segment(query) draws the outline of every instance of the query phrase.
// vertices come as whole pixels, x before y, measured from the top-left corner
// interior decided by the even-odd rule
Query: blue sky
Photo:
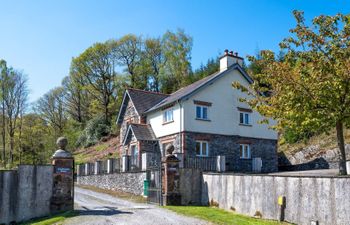
[[[29,78],[30,101],[34,101],[51,89],[60,85],[62,78],[68,74],[71,58],[78,55],[95,42],[100,42],[113,38],[117,38],[129,33],[151,37],[162,35],[167,30],[175,30],[180,27],[193,37],[192,64],[193,68],[197,68],[201,62],[206,62],[208,58],[214,57],[227,48],[238,52],[243,56],[254,54],[257,49],[265,49],[278,50],[278,44],[284,37],[288,36],[288,30],[293,27],[295,23],[291,13],[295,9],[303,10],[308,20],[320,14],[350,13],[350,4],[345,0],[230,0],[213,1],[195,0],[163,0],[155,1],[129,0],[125,1],[89,0],[36,0],[30,1],[0,0],[0,58],[4,59],[12,66],[25,72]]]

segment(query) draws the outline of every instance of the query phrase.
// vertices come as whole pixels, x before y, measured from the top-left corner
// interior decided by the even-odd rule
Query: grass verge
[[[74,211],[69,211],[62,213],[51,216],[44,217],[27,221],[28,222],[21,223],[21,225],[45,225],[58,224],[62,224],[59,222],[63,222],[65,219],[79,215],[78,214],[78,212]]]
[[[147,199],[142,196],[136,195],[129,193],[119,191],[103,189],[92,186],[82,185],[75,184],[76,187],[82,187],[80,188],[91,190],[97,192],[111,195],[115,197],[130,201],[138,203],[144,203],[148,202],[145,200]]]
[[[201,206],[165,206],[164,208],[168,209],[177,213],[192,217],[194,217],[211,222],[214,224],[231,225],[287,225],[290,223],[281,222],[283,223],[277,221],[254,218],[238,214],[221,209],[217,208]]]

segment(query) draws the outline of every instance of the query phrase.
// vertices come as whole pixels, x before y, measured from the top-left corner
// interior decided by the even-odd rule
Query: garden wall
[[[144,181],[146,178],[146,172],[127,172],[123,173],[103,174],[94,175],[77,176],[77,185],[87,185],[105,189],[121,191],[131,193],[137,195],[143,195]]]
[[[28,220],[32,218],[45,216],[50,214],[50,202],[52,194],[53,182],[53,167],[50,165],[46,166],[20,165],[18,170],[0,171],[0,224],[8,224],[11,222],[18,222]]]
[[[263,175],[249,175],[219,174],[208,173],[203,174],[202,193],[202,204],[214,203],[225,209],[252,216],[260,212],[263,218],[278,220],[278,215],[279,207],[277,203],[278,196],[286,196],[285,220],[294,223],[301,225],[305,224],[309,225],[311,221],[318,221],[320,225],[341,225],[350,224],[350,178],[344,177],[291,177]]]

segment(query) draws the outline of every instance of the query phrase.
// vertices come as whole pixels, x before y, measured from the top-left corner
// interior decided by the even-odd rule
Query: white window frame
[[[241,160],[242,159],[251,159],[251,148],[250,144],[240,144],[239,152]],[[241,148],[242,150],[242,156],[241,153]]]
[[[209,155],[209,142],[207,141],[198,141],[200,140],[196,141],[195,152],[196,150],[196,156],[203,157],[208,157]],[[197,154],[197,143],[200,143],[200,154]],[[206,146],[206,153],[204,156],[203,151],[203,144],[207,145]]]
[[[251,113],[249,112],[244,112],[240,111],[239,116],[239,124],[244,125],[251,125]],[[243,115],[243,120],[241,123],[241,115]],[[247,122],[246,117],[247,115],[248,120]]]
[[[133,156],[138,156],[139,154],[138,145],[134,144],[132,145],[130,145],[130,155]]]
[[[209,120],[208,115],[209,108],[207,106],[197,105],[196,106],[195,115],[196,119],[205,120]],[[197,111],[198,107],[200,110],[200,115],[198,118]],[[206,118],[204,118],[204,107],[206,110]]]
[[[167,123],[175,121],[174,120],[173,110],[172,108],[170,109],[164,110],[163,113],[163,123]]]

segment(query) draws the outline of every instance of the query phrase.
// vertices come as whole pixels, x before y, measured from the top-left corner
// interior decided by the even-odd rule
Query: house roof
[[[149,112],[153,111],[168,105],[174,103],[174,102],[189,96],[208,84],[210,84],[225,74],[226,74],[230,71],[237,69],[249,83],[252,83],[253,81],[249,75],[246,72],[239,64],[235,63],[226,70],[221,72],[217,72],[202,79],[187,86],[180,89],[158,103],[151,108],[146,111],[146,113]]]
[[[125,144],[125,143],[128,138],[130,132],[132,132],[137,140],[140,141],[140,140],[149,141],[155,141],[156,139],[155,135],[150,125],[146,124],[130,124],[127,131],[125,136],[124,137],[123,144]]]
[[[161,101],[169,96],[169,95],[157,92],[146,91],[132,88],[129,88],[125,91],[122,104],[117,119],[117,123],[121,123],[129,100],[131,99],[132,102],[139,116],[140,115],[141,115],[147,110]]]
[[[129,88],[128,91],[129,95],[132,100],[137,111],[140,114],[144,113],[147,110],[169,96],[169,95],[157,92],[146,91],[137,89]]]

